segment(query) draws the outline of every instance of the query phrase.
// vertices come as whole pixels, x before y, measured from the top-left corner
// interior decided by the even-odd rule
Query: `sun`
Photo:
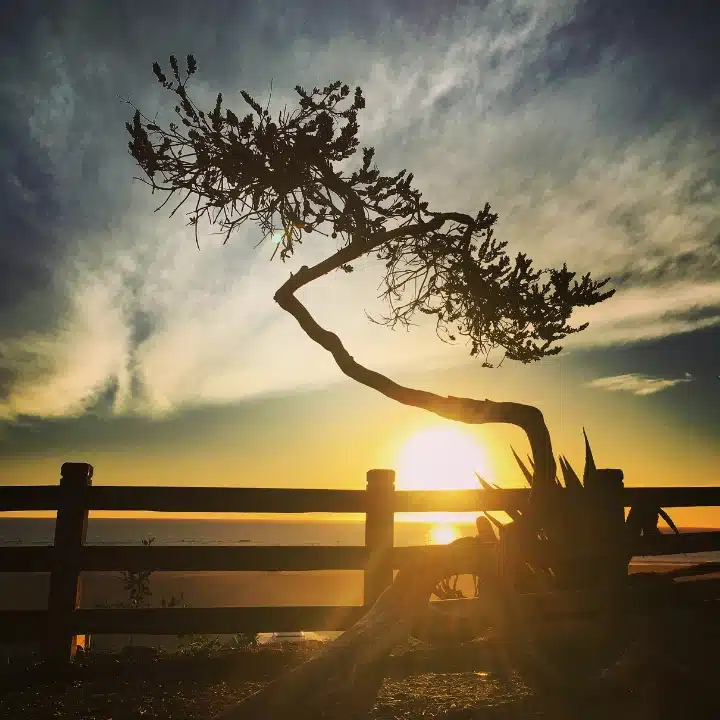
[[[490,466],[486,452],[471,434],[459,427],[451,426],[433,425],[414,434],[402,445],[396,457],[396,486],[398,490],[443,490],[476,489],[480,487],[475,472],[490,480]],[[458,537],[455,523],[473,523],[477,513],[457,512],[428,512],[424,513],[399,513],[395,515],[398,521],[431,523],[429,541],[436,544],[447,544]]]
[[[460,428],[438,426],[434,426],[417,432],[401,447],[396,460],[396,488],[403,490],[430,490],[475,489],[479,487],[475,472],[486,478],[488,470],[488,460],[485,452],[472,435]]]

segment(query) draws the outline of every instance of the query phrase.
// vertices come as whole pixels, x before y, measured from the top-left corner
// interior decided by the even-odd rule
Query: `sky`
[[[226,106],[244,112],[240,89],[266,102],[272,82],[271,111],[295,105],[294,85],[322,86],[337,79],[362,88],[368,105],[359,117],[361,144],[375,146],[377,163],[386,174],[408,168],[433,209],[475,212],[489,202],[499,217],[496,231],[511,253],[527,252],[540,267],[561,265],[610,279],[616,296],[572,317],[591,326],[567,342],[561,355],[533,364],[484,369],[463,344],[444,345],[428,325],[394,331],[368,323],[364,312],[381,314],[379,266],[369,261],[306,287],[301,298],[324,327],[338,331],[355,359],[412,386],[447,394],[531,403],[543,409],[557,450],[581,468],[585,426],[599,466],[623,468],[628,485],[717,484],[720,455],[720,100],[719,51],[711,30],[720,23],[720,7],[709,0],[489,0],[482,2],[409,1],[102,2],[3,3],[0,67],[0,484],[55,483],[66,459],[93,463],[96,484],[212,485],[362,488],[367,468],[393,467],[406,440],[439,421],[353,384],[273,301],[273,293],[292,271],[333,251],[326,244],[305,245],[291,262],[274,261],[257,228],[246,226],[226,244],[204,227],[198,249],[183,217],[154,211],[161,199],[150,194],[127,150],[128,99],[150,116],[171,119],[173,102],[152,75],[152,62],[193,53],[199,65],[191,93],[208,110],[221,90]],[[484,426],[468,429],[487,455],[486,473],[502,486],[521,484],[508,446],[527,447],[516,428]],[[709,524],[710,511],[684,511],[684,521]]]

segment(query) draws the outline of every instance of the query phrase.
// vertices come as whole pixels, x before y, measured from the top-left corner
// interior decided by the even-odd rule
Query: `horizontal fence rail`
[[[260,546],[238,547],[138,546],[88,546],[83,547],[68,564],[80,571],[223,571],[306,571],[329,570],[365,570],[372,552],[363,546]],[[0,548],[0,572],[50,572],[57,560],[53,546]],[[422,560],[433,562],[443,553],[443,545],[396,547],[390,553],[394,570]],[[486,543],[488,550],[494,551],[495,543]]]
[[[242,632],[290,632],[302,628],[315,628],[327,631],[341,631],[347,629],[362,616],[366,609],[362,606],[303,606],[182,608],[94,609],[77,609],[65,629],[75,637],[90,634],[136,634],[159,635],[220,634],[230,635]],[[3,638],[7,641],[18,641],[43,637],[47,621],[47,611],[37,610],[28,611],[15,610],[0,612],[0,617],[13,618],[3,628]]]
[[[56,485],[43,485],[39,486],[0,486],[0,511],[56,511],[60,505],[61,499],[60,487]]]
[[[0,572],[51,573],[47,611],[0,610],[0,641],[41,638],[46,659],[65,662],[72,658],[81,636],[92,633],[173,635],[194,633],[229,634],[240,632],[292,631],[300,627],[322,630],[344,630],[351,626],[392,582],[394,570],[423,561],[431,564],[447,556],[447,546],[394,547],[395,513],[509,511],[523,507],[529,498],[529,489],[434,491],[395,491],[393,470],[369,470],[366,490],[126,486],[92,486],[92,467],[83,463],[66,463],[62,468],[60,485],[0,487],[0,511],[57,511],[53,546],[0,547]],[[352,570],[364,572],[364,604],[360,606],[308,606],[200,608],[80,609],[81,572],[204,571],[311,571],[315,570]],[[252,513],[356,513],[365,515],[365,542],[363,546],[242,546],[209,547],[167,546],[95,546],[86,544],[88,515],[93,511],[219,512]],[[622,501],[625,506],[667,507],[720,506],[720,486],[622,488]],[[720,549],[720,531],[670,534],[636,540],[630,551],[636,556],[693,553]],[[474,550],[503,562],[497,542],[487,542]]]
[[[84,633],[164,635],[223,634],[296,631],[299,627],[323,629],[327,631],[343,631],[352,626],[367,610],[362,606],[277,606],[269,607],[157,608],[121,609],[80,609],[73,613],[66,630],[78,636]],[[616,606],[609,600],[617,600],[616,593],[590,592],[546,593],[542,596],[529,594],[515,599],[514,603],[526,618],[537,617],[558,618],[563,616],[571,605],[577,613],[595,613],[603,610],[612,612]],[[43,611],[21,611],[12,611],[13,621],[4,631],[5,639],[22,639],[42,636],[47,613]],[[444,606],[460,615],[477,612],[477,602],[471,598],[443,601]],[[628,597],[642,598],[649,608],[653,603],[666,601],[656,588],[646,587],[627,593]],[[707,597],[707,588],[684,582],[683,597]],[[720,579],[705,581],[720,590]]]
[[[192,487],[136,486],[96,486],[88,488],[87,508],[92,511],[118,511],[274,513],[366,513],[366,494],[364,490]],[[511,510],[525,505],[530,491],[524,487],[498,490],[394,491],[393,512],[467,512]],[[720,506],[720,487],[710,486],[686,487],[627,487],[622,491],[625,508],[640,503],[650,503],[664,508],[681,507]],[[61,499],[58,486],[0,486],[0,511],[50,511],[58,509]]]
[[[88,546],[83,547],[69,564],[81,572],[124,571],[136,572],[145,571],[283,571],[364,570],[370,558],[370,551],[365,546],[252,546],[248,547],[128,546]],[[631,547],[633,556],[653,556],[708,552],[720,548],[720,530],[665,535],[648,539],[638,538]],[[0,572],[50,572],[55,564],[56,556],[53,546],[0,547]],[[391,554],[394,571],[421,561],[434,562],[444,551],[442,545],[394,547]],[[487,552],[494,552],[496,543],[487,543]]]

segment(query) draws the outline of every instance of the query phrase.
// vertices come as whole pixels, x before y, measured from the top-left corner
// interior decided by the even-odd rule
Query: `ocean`
[[[288,519],[252,520],[119,519],[91,518],[88,524],[87,545],[137,545],[144,539],[155,537],[154,545],[189,545],[196,546],[241,545],[264,546],[269,545],[360,546],[364,544],[364,523],[356,521],[300,521]],[[32,546],[53,545],[55,518],[0,518],[0,546]],[[413,522],[397,522],[394,542],[399,546],[421,545],[433,542],[437,523]],[[459,536],[475,534],[474,524],[453,522],[452,527]]]

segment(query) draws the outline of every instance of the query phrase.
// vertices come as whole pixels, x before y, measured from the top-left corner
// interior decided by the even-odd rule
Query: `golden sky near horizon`
[[[228,420],[207,436],[199,426],[195,443],[189,439],[152,451],[114,452],[101,448],[94,450],[90,443],[72,453],[14,458],[0,467],[0,484],[53,484],[59,477],[59,465],[66,460],[89,461],[95,468],[93,484],[232,486],[253,487],[364,488],[366,471],[380,466],[397,470],[397,489],[467,488],[476,486],[473,470],[478,468],[486,479],[504,487],[524,487],[524,481],[511,453],[511,444],[524,459],[530,450],[523,432],[516,427],[495,425],[477,426],[460,425],[397,404],[363,388],[347,385],[331,390],[310,392],[302,398],[278,399],[276,409],[244,435],[245,423],[239,423],[236,431]],[[591,389],[562,395],[558,376],[539,366],[531,371],[542,390],[534,393],[538,406],[544,409],[556,454],[565,454],[580,474],[584,464],[583,424],[587,430],[598,466],[623,468],[626,486],[712,484],[716,460],[701,434],[694,436],[671,423],[672,417],[651,412],[624,394],[600,393]],[[446,371],[425,379],[421,386],[435,385],[451,394],[481,397],[487,393],[478,392],[478,373]],[[684,525],[720,527],[718,509],[675,509],[671,515]],[[483,379],[497,378],[495,395],[511,401],[531,393],[503,386],[502,370],[481,370]],[[292,413],[282,413],[286,403],[294,408]],[[444,441],[454,457],[444,456]],[[297,404],[307,408],[298,412]]]

